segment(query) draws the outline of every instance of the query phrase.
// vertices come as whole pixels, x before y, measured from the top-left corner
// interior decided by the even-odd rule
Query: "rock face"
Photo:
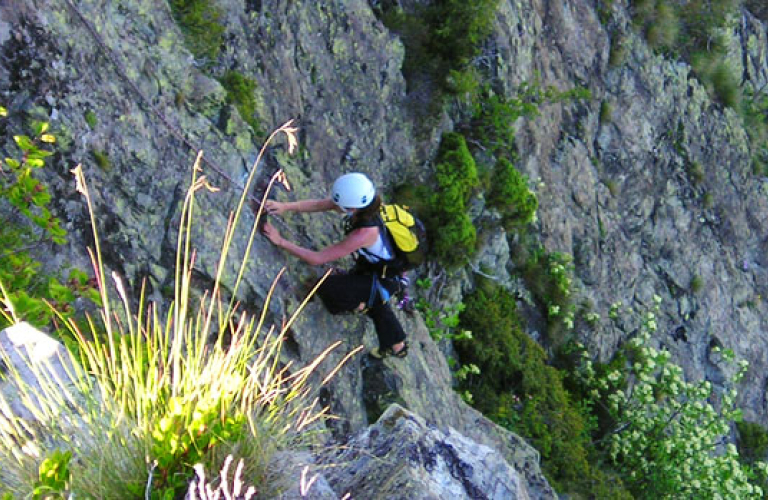
[[[375,424],[354,436],[344,447],[326,452],[320,460],[321,464],[329,466],[324,476],[340,494],[350,494],[357,499],[441,499],[445,498],[519,500],[532,498],[523,480],[514,468],[510,467],[497,452],[488,447],[479,445],[450,429],[442,430],[428,424],[421,418],[397,405],[391,405]]]
[[[41,377],[44,385],[47,381],[54,380],[63,387],[73,383],[69,375],[72,371],[69,353],[62,344],[26,323],[19,323],[0,332],[0,392],[9,405],[9,409],[15,414],[27,420],[34,421],[36,417],[19,394],[12,390],[10,385],[3,382],[5,375],[11,371],[16,372],[19,379],[24,381],[31,390],[30,396],[34,399],[36,394],[42,390]]]
[[[179,214],[196,149],[204,150],[203,172],[222,191],[199,194],[196,279],[205,286],[215,275],[221,235],[266,134],[247,125],[216,78],[232,68],[257,81],[257,118],[265,131],[296,117],[302,146],[298,155],[290,158],[281,139],[268,149],[259,180],[281,167],[287,172],[295,191],[276,193],[281,200],[324,196],[330,182],[342,171],[367,171],[379,185],[391,187],[407,179],[425,179],[440,131],[453,126],[446,115],[432,132],[409,113],[405,82],[400,71],[404,47],[374,16],[370,1],[344,0],[317,2],[215,0],[226,30],[220,59],[213,68],[190,54],[166,3],[153,0],[110,1],[32,0],[0,4],[0,103],[9,109],[9,119],[0,122],[2,148],[13,153],[11,135],[27,132],[27,118],[47,119],[59,139],[53,159],[41,174],[54,194],[53,208],[71,234],[69,248],[50,249],[52,269],[64,263],[89,268],[85,245],[91,240],[87,212],[68,171],[82,162],[95,199],[98,226],[108,266],[138,288],[146,276],[152,298],[163,298],[171,284]],[[768,297],[765,226],[768,218],[767,180],[752,174],[746,129],[734,111],[715,104],[687,65],[654,54],[632,29],[627,2],[611,2],[610,21],[603,25],[590,1],[501,0],[496,23],[483,58],[507,95],[514,96],[522,83],[535,81],[565,90],[581,85],[592,91],[592,100],[543,104],[538,117],[518,122],[519,168],[537,183],[539,208],[536,232],[546,249],[574,255],[577,306],[587,304],[603,318],[594,328],[577,319],[576,333],[604,359],[638,326],[629,313],[616,324],[606,319],[612,304],[621,300],[626,308],[643,309],[657,293],[663,300],[657,343],[671,350],[690,378],[722,379],[722,367],[710,351],[715,344],[730,348],[752,365],[740,388],[746,419],[768,424],[766,389]],[[341,419],[333,429],[339,439],[366,428],[394,401],[442,428],[450,427],[502,453],[522,476],[532,497],[552,494],[538,469],[536,453],[515,436],[491,424],[455,397],[447,364],[418,316],[402,318],[413,341],[409,358],[381,363],[353,356],[321,395]],[[303,295],[298,284],[317,274],[257,237],[240,296],[247,309],[259,310],[280,267],[289,266],[269,306],[268,319],[276,323],[295,310]],[[310,303],[293,327],[289,357],[307,361],[338,339],[346,339],[345,350],[329,357],[330,367],[358,344],[375,345],[372,328],[363,317],[330,317],[318,303]],[[748,88],[762,89],[768,81],[766,24],[744,9],[731,30],[731,63]],[[275,220],[284,235],[302,244],[321,247],[340,237],[337,219],[324,215],[293,214]],[[527,295],[514,276],[515,241],[501,233],[489,236],[474,267],[493,268],[501,282]],[[443,290],[442,300],[451,304],[473,286],[471,270],[461,270]],[[244,253],[251,214],[246,213],[232,251],[236,261]],[[625,59],[611,62],[611,48],[624,47]],[[224,276],[234,276],[235,264],[227,265]]]

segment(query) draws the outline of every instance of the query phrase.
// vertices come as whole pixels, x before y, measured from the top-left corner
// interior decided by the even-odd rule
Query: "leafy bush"
[[[464,137],[456,133],[447,133],[443,135],[436,159],[435,173],[436,191],[430,198],[430,207],[428,221],[433,242],[433,251],[437,260],[447,267],[455,267],[463,263],[475,253],[476,231],[468,214],[466,206],[479,182],[475,163],[467,147]]]
[[[467,136],[499,156],[506,156],[512,159],[516,158],[515,147],[515,132],[514,125],[518,118],[525,116],[535,116],[538,112],[538,104],[526,98],[525,87],[517,98],[508,99],[500,95],[491,93],[490,89],[486,88],[481,93],[474,106],[473,114],[468,124],[461,127]]]
[[[487,201],[489,205],[499,210],[502,215],[502,223],[507,230],[524,225],[532,221],[538,207],[538,199],[528,186],[528,177],[522,174],[505,158],[500,158],[495,166],[489,191],[487,195]]]
[[[434,81],[441,90],[450,94],[455,94],[471,91],[477,85],[476,77],[469,68],[473,58],[479,53],[480,45],[491,32],[497,6],[499,0],[481,0],[473,2],[464,2],[460,0],[442,0],[417,9],[411,13],[403,11],[400,7],[386,2],[378,3],[374,10],[387,27],[400,35],[406,48],[403,70],[404,75],[409,84],[409,90],[416,89],[414,83],[425,79]]]
[[[575,316],[575,307],[571,301],[573,264],[571,256],[565,253],[557,252],[546,252],[543,247],[537,247],[527,255],[521,267],[523,279],[539,305],[544,308],[544,312],[548,320],[547,325],[548,342],[555,347],[559,347],[565,339],[565,333],[573,329]]]
[[[588,356],[582,368],[584,380],[591,387],[590,394],[594,401],[610,414],[610,427],[602,429],[605,436],[605,453],[619,471],[630,490],[641,498],[762,498],[761,487],[752,484],[753,471],[739,464],[739,455],[735,446],[727,442],[731,423],[741,417],[736,405],[736,385],[746,369],[746,363],[742,362],[738,373],[722,393],[716,393],[708,381],[693,383],[685,381],[680,367],[670,362],[670,353],[649,346],[650,336],[656,329],[655,312],[644,313],[641,332],[628,343],[625,366],[597,376]],[[754,466],[764,474],[768,466],[763,462]],[[656,297],[656,309],[661,298]],[[716,407],[711,400],[719,401]],[[725,360],[730,355],[723,353]]]
[[[591,466],[588,459],[590,425],[563,386],[563,376],[558,370],[547,364],[546,354],[540,346],[526,335],[517,316],[514,297],[497,285],[484,281],[480,287],[465,298],[466,309],[460,314],[460,327],[473,331],[473,339],[456,339],[454,343],[462,364],[473,364],[479,368],[480,375],[468,374],[460,387],[472,393],[474,406],[494,421],[528,438],[542,454],[544,469],[559,491],[585,493],[600,491],[612,498],[626,498],[619,481],[612,483],[604,473]]]
[[[674,8],[666,2],[658,2],[652,17],[646,21],[645,35],[650,46],[654,48],[669,51],[674,49],[677,41],[680,28],[680,21]]]
[[[33,256],[32,251],[40,252],[46,247],[66,243],[66,233],[59,221],[49,210],[51,196],[47,188],[36,176],[36,172],[45,167],[47,159],[54,153],[46,148],[56,142],[47,122],[32,122],[33,136],[17,135],[13,138],[18,150],[17,158],[5,158],[2,162],[4,175],[0,176],[0,202],[6,210],[4,223],[0,225],[0,279],[16,315],[39,327],[45,327],[57,319],[44,300],[52,301],[66,317],[72,314],[71,304],[79,297],[94,296],[88,277],[77,269],[69,272],[69,281],[63,285],[58,278],[42,272],[41,265]],[[0,330],[10,324],[0,314]],[[7,115],[6,109],[0,106],[0,118]]]
[[[472,2],[467,2],[460,0],[443,0],[435,3],[425,14],[425,20],[429,30],[429,36],[427,48],[431,55],[435,55],[447,68],[460,69],[470,63],[472,58],[478,53],[480,43],[491,33],[496,11],[498,4],[498,0],[479,0]]]

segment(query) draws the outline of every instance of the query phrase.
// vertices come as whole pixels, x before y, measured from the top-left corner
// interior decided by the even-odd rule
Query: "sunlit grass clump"
[[[183,208],[178,239],[175,295],[172,304],[156,305],[142,297],[133,302],[117,275],[106,279],[97,236],[95,250],[90,252],[104,305],[98,318],[88,318],[87,332],[71,320],[65,320],[76,342],[75,352],[63,364],[66,375],[28,361],[38,380],[38,386],[22,379],[13,368],[5,379],[35,419],[23,419],[11,411],[11,401],[0,395],[0,496],[67,495],[82,498],[177,498],[186,491],[197,464],[208,470],[219,470],[234,457],[238,461],[240,477],[264,495],[270,457],[278,450],[306,443],[311,425],[326,416],[306,381],[336,344],[304,368],[279,361],[284,335],[303,306],[279,328],[265,328],[266,312],[272,287],[260,315],[247,315],[234,300],[222,299],[222,274],[259,157],[225,233],[214,288],[197,299],[191,283],[195,258],[191,240],[196,193],[202,189],[214,190],[199,172],[199,153]],[[236,281],[228,288],[235,298],[261,217],[260,210],[253,224]],[[85,197],[93,221],[93,207],[81,168],[74,169],[78,190]],[[269,136],[268,145],[279,132],[286,133],[291,151],[296,147],[295,130],[288,123]],[[2,298],[8,316],[17,322],[10,300]],[[335,368],[325,377],[324,384],[335,372]],[[11,361],[0,351],[8,367]]]

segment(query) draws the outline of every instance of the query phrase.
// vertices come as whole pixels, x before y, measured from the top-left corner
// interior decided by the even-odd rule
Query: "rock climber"
[[[404,358],[409,350],[405,333],[388,302],[389,297],[397,291],[400,285],[398,277],[401,270],[397,268],[391,242],[381,221],[379,212],[382,200],[371,180],[363,173],[349,173],[341,176],[333,184],[330,197],[323,199],[308,199],[291,202],[267,201],[265,207],[268,214],[278,215],[287,211],[306,212],[336,211],[344,214],[346,236],[342,241],[318,251],[310,250],[285,239],[273,225],[265,223],[262,230],[266,237],[274,244],[311,265],[322,265],[352,254],[356,255],[355,266],[348,272],[329,275],[316,292],[331,314],[354,311],[363,312],[373,320],[380,347],[370,350],[371,356],[380,359],[389,356]]]

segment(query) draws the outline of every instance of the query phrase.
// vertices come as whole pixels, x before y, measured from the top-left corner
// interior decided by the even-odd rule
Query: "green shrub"
[[[587,494],[596,490],[611,491],[610,498],[627,498],[620,481],[609,481],[605,474],[591,466],[589,462],[589,424],[564,388],[562,373],[547,364],[546,355],[542,348],[526,335],[521,326],[514,297],[497,285],[483,281],[479,287],[465,298],[466,309],[460,315],[460,326],[473,332],[473,339],[457,339],[454,343],[462,364],[473,364],[479,368],[479,374],[468,374],[459,387],[473,393],[473,405],[491,419],[530,440],[542,455],[544,469],[558,491]]]
[[[448,69],[460,69],[470,63],[471,59],[478,53],[480,43],[492,32],[492,24],[495,19],[498,0],[480,0],[473,2],[467,2],[460,0],[444,0],[440,2],[435,2],[425,15],[426,24],[430,27],[427,48],[430,53],[437,56]]]
[[[465,213],[457,212],[434,232],[434,247],[435,258],[447,268],[455,268],[465,263],[467,259],[473,255],[476,251],[475,245],[477,237],[475,228],[470,217]]]
[[[436,191],[430,198],[430,206],[428,222],[433,243],[433,251],[437,260],[449,268],[459,266],[475,253],[476,231],[471,219],[467,213],[467,204],[479,183],[476,165],[467,147],[464,137],[456,133],[445,133],[442,138],[436,159],[435,172]]]
[[[525,116],[535,116],[538,112],[538,104],[532,101],[524,88],[518,97],[508,99],[503,96],[491,92],[489,88],[484,88],[480,94],[474,105],[473,114],[468,124],[461,127],[462,131],[471,139],[497,155],[515,158],[516,154],[514,125],[518,118]]]
[[[521,268],[522,276],[528,288],[547,319],[547,340],[552,346],[557,347],[565,340],[569,331],[573,329],[575,317],[575,307],[571,301],[573,265],[571,256],[565,253],[555,252],[546,252],[544,248],[536,247],[526,256]]]
[[[257,135],[261,134],[259,123],[256,117],[256,102],[255,93],[257,86],[255,80],[249,78],[236,71],[228,71],[220,80],[227,93],[226,102],[236,107],[242,119],[251,126]]]
[[[668,50],[674,49],[676,44],[680,29],[680,22],[677,16],[675,9],[666,2],[658,2],[653,18],[647,24],[645,35],[650,46],[655,49]]]
[[[224,40],[224,27],[219,21],[221,14],[211,0],[168,0],[175,20],[181,28],[187,47],[197,59],[204,61],[208,64],[212,64],[217,58]]]
[[[435,176],[440,189],[451,187],[455,187],[459,202],[463,205],[467,203],[479,183],[476,164],[467,146],[465,138],[461,134],[451,132],[443,134],[436,157]]]
[[[742,461],[748,464],[752,464],[759,461],[764,461],[768,452],[768,431],[762,426],[756,423],[744,421],[737,421],[736,425],[738,432],[738,438],[737,442],[740,457]]]
[[[56,137],[49,132],[48,122],[32,122],[32,135],[18,135],[13,138],[18,150],[15,158],[8,157],[1,161],[0,190],[0,201],[7,209],[6,218],[0,226],[0,279],[16,316],[38,327],[49,327],[57,319],[45,301],[53,302],[65,316],[69,317],[73,312],[72,304],[79,298],[90,295],[93,291],[85,274],[75,270],[70,271],[69,281],[66,285],[61,283],[58,276],[53,276],[42,272],[40,263],[32,254],[66,243],[66,233],[59,221],[49,210],[51,196],[46,186],[36,178],[36,172],[44,168],[53,152],[45,148],[56,143]],[[9,321],[0,314],[0,329],[9,325]],[[7,115],[6,109],[0,106],[0,118]]]
[[[108,154],[106,151],[93,149],[91,153],[97,166],[104,172],[110,172],[112,169],[112,164]]]
[[[623,65],[626,61],[628,53],[628,43],[625,36],[619,36],[612,38],[609,56],[609,65],[614,68]]]
[[[492,177],[490,188],[487,194],[487,200],[489,205],[499,210],[502,215],[502,223],[508,230],[525,225],[532,221],[538,207],[538,199],[528,186],[528,177],[522,174],[505,158],[500,158],[496,165]]]
[[[403,72],[412,91],[417,81],[432,80],[445,92],[451,94],[468,92],[477,84],[475,74],[467,71],[473,58],[478,54],[481,43],[491,32],[497,6],[499,0],[480,0],[473,2],[465,2],[461,0],[443,0],[417,9],[412,13],[405,12],[397,5],[386,3],[378,4],[374,11],[388,28],[399,34],[406,48]]]
[[[737,76],[726,60],[722,60],[716,66],[711,76],[711,81],[715,95],[721,104],[727,107],[734,108],[738,107],[741,96],[741,92],[739,86],[739,80]]]

